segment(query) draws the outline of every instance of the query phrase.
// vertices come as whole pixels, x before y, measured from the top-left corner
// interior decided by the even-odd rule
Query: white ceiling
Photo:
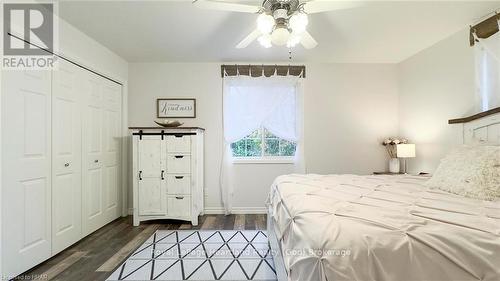
[[[59,11],[61,17],[124,58],[130,62],[269,62],[288,60],[288,51],[286,47],[261,48],[256,41],[246,49],[235,49],[235,45],[255,28],[256,15],[228,12],[196,9],[189,0],[172,1],[80,1],[60,2]],[[308,29],[319,43],[315,49],[306,50],[299,46],[293,49],[293,62],[376,63],[397,63],[428,47],[473,23],[480,18],[500,8],[500,1],[467,1],[463,2],[447,1],[371,1],[358,8],[311,15]],[[464,44],[468,44],[468,38],[464,36]]]

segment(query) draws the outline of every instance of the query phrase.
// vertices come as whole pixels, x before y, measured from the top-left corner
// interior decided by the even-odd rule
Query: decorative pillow
[[[478,145],[463,146],[455,150],[442,160],[440,165],[431,179],[426,184],[428,187],[435,188],[452,193],[472,198],[491,201],[500,199],[500,146]]]

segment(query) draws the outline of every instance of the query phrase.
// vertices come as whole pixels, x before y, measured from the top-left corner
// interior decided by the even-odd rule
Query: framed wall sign
[[[191,99],[157,99],[157,118],[196,118],[196,99],[189,98]]]

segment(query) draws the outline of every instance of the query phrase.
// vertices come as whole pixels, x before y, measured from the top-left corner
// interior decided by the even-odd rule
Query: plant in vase
[[[388,138],[383,141],[382,145],[385,146],[387,151],[390,158],[389,163],[389,171],[392,173],[399,173],[400,171],[400,162],[398,158],[397,157],[397,145],[400,144],[408,144],[408,140],[403,138]]]

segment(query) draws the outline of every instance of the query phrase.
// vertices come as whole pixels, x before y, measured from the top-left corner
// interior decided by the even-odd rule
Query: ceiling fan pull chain
[[[292,51],[290,47],[288,53],[289,51],[289,60],[292,60]]]

